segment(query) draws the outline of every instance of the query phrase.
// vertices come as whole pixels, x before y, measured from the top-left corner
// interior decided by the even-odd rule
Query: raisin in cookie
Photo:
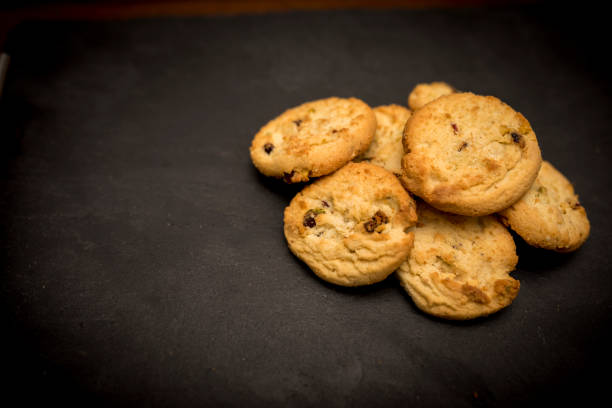
[[[393,174],[378,166],[363,162],[348,164],[333,174],[323,178],[306,187],[292,199],[284,214],[284,231],[290,250],[303,261],[321,278],[329,282],[344,286],[357,286],[371,284],[383,280],[396,269],[407,257],[412,245],[413,233],[407,230],[416,223],[415,203]]]
[[[442,96],[456,92],[454,88],[445,82],[434,82],[430,83],[423,83],[416,85],[408,97],[408,106],[413,110],[417,110],[430,102]]]
[[[470,217],[455,215],[441,212],[420,201],[417,203],[419,220],[415,229],[414,246],[406,262],[401,265],[397,272],[400,282],[419,308],[425,312],[442,318],[459,320],[470,319],[491,314],[511,304],[518,293],[520,286],[519,281],[508,275],[514,269],[518,259],[514,242],[510,233],[494,216]]]
[[[374,139],[367,151],[356,159],[358,161],[367,161],[382,167],[396,174],[401,174],[401,160],[403,155],[402,138],[405,125],[411,114],[410,110],[404,107],[391,104],[393,105],[378,106],[373,109],[376,116],[377,125]]]
[[[366,150],[369,146],[374,136],[376,125],[376,118],[371,108],[361,100],[354,98],[342,98],[333,97],[306,103],[288,110],[262,127],[253,139],[250,149],[251,159],[258,170],[266,175],[284,179],[287,183],[303,182],[310,178],[329,174],[342,166]]]
[[[590,231],[590,225],[585,209],[581,205],[571,183],[555,168],[545,160],[534,183],[526,194],[509,208],[499,213],[501,221],[511,228],[529,244],[534,246],[561,252],[569,252],[578,249],[586,240]]]
[[[541,164],[541,155],[536,136],[527,119],[497,98],[490,96],[481,96],[470,93],[457,93],[441,97],[413,113],[406,126],[403,141],[405,154],[402,160],[403,173],[401,179],[406,188],[440,210],[463,215],[480,216],[495,213],[510,206],[526,193],[535,179]]]

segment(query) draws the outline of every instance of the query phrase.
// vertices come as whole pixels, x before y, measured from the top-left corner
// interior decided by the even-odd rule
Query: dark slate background
[[[25,22],[11,33],[7,48],[12,60],[0,110],[2,161],[0,206],[2,354],[3,398],[18,397],[22,401],[151,406],[225,405],[230,406],[510,406],[560,402],[588,403],[605,392],[607,379],[597,371],[610,367],[611,313],[610,228],[611,85],[608,62],[601,55],[606,48],[604,17],[538,6],[518,9],[312,12],[228,17],[106,22]],[[404,104],[414,84],[443,79],[460,89],[498,96],[528,117],[537,134],[544,155],[573,181],[592,222],[592,236],[576,254],[557,254],[531,248],[516,238],[520,260],[515,275],[523,285],[513,306],[491,317],[467,322],[445,322],[419,312],[394,277],[371,287],[344,289],[321,282],[287,250],[282,232],[282,211],[299,188],[263,178],[251,166],[248,149],[252,137],[261,125],[285,109],[305,101],[331,96],[357,96],[373,106],[390,103]]]

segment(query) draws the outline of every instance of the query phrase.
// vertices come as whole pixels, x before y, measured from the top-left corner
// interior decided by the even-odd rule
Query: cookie
[[[392,104],[393,105],[378,106],[373,109],[376,117],[377,125],[374,138],[368,150],[356,159],[358,161],[367,161],[371,163],[382,167],[396,174],[401,174],[401,160],[403,156],[402,138],[405,125],[411,114],[410,110],[404,107]]]
[[[535,134],[526,118],[495,97],[476,95],[472,93],[457,93],[441,97],[414,112],[406,125],[403,140],[405,154],[402,160],[402,182],[406,188],[440,210],[463,215],[480,216],[498,212],[510,206],[526,193],[535,179],[541,164],[541,154]]]
[[[445,82],[433,82],[431,83],[423,83],[416,85],[409,95],[408,98],[408,106],[413,110],[419,109],[430,102],[442,96],[456,92],[454,88]]]
[[[371,108],[361,100],[354,98],[342,98],[333,97],[306,103],[288,110],[263,126],[255,136],[250,147],[251,159],[258,170],[265,175],[280,178],[289,183],[304,182],[310,178],[326,175],[336,170],[366,150],[372,141],[376,127],[376,118]]]
[[[590,231],[590,224],[585,209],[580,203],[572,185],[550,162],[544,161],[535,181],[527,193],[517,202],[507,209],[499,213],[501,221],[511,228],[530,245],[560,252],[569,252],[578,249],[586,240]]]
[[[463,320],[491,314],[511,304],[517,295],[521,284],[509,275],[518,261],[515,245],[511,234],[494,216],[470,217],[455,215],[441,212],[420,201],[417,203],[419,220],[415,229],[414,246],[407,260],[398,268],[397,275],[401,284],[414,301],[417,307],[426,313],[446,319]]]
[[[416,223],[415,203],[393,174],[378,166],[363,162],[350,163],[331,175],[322,178],[309,185],[294,197],[284,213],[284,231],[290,250],[310,267],[321,279],[341,286],[357,286],[371,284],[383,280],[403,262],[409,254],[414,234],[408,230]]]

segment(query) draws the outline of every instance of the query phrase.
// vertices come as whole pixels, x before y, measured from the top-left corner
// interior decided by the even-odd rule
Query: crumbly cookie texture
[[[470,217],[455,215],[441,212],[420,201],[417,203],[419,220],[415,231],[414,246],[406,262],[401,265],[397,272],[398,279],[419,308],[425,312],[445,319],[464,320],[491,314],[511,304],[517,295],[521,284],[509,275],[518,261],[515,245],[511,234],[494,216]]]
[[[377,121],[377,125],[375,135],[373,140],[367,151],[358,157],[355,161],[367,161],[382,167],[392,172],[397,175],[401,174],[401,160],[403,156],[402,138],[405,125],[411,114],[410,110],[402,106],[391,104],[373,108]]]
[[[364,102],[355,98],[342,98],[333,97],[305,103],[288,110],[262,127],[253,139],[250,149],[251,159],[258,170],[265,175],[280,178],[289,183],[301,182],[333,172],[366,150],[372,141],[376,127],[376,120],[373,110]]]
[[[371,284],[383,280],[396,269],[407,257],[412,246],[413,234],[410,230],[416,221],[415,203],[393,174],[378,166],[364,162],[350,163],[331,175],[321,178],[305,188],[292,199],[284,214],[284,231],[290,250],[303,261],[321,278],[329,282],[344,286],[357,286]]]
[[[522,197],[531,186],[537,175],[541,164],[541,154],[535,134],[526,118],[495,97],[476,95],[472,93],[457,93],[441,97],[414,112],[408,121],[404,132],[403,143],[405,154],[402,160],[402,182],[407,189],[440,210],[463,215],[480,216],[498,212],[510,206]]]
[[[585,209],[580,203],[572,185],[550,162],[544,161],[537,177],[530,189],[522,198],[507,209],[498,214],[503,223],[510,227],[530,245],[560,252],[569,252],[578,249],[586,240],[590,231],[590,225]]]
[[[442,96],[451,94],[457,91],[452,86],[444,82],[434,82],[430,83],[421,83],[415,86],[409,95],[407,102],[410,109],[415,110],[419,109],[425,105]]]

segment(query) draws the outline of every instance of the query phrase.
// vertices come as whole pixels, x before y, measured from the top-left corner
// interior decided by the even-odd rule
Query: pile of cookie
[[[519,281],[510,276],[518,261],[514,239],[506,227],[511,228],[530,245],[560,252],[576,251],[588,237],[590,224],[571,183],[549,163],[542,160],[536,136],[527,119],[497,98],[458,91],[446,83],[418,84],[408,96],[408,108],[397,105],[380,106],[373,109],[359,99],[333,97],[306,103],[286,111],[262,127],[253,139],[250,149],[251,159],[258,170],[266,176],[281,178],[288,183],[300,183],[319,176],[295,196],[284,212],[284,231],[290,250],[325,281],[344,286],[361,286],[381,281],[394,272],[416,305],[425,312],[446,319],[470,319],[491,314],[511,304],[520,289]]]

